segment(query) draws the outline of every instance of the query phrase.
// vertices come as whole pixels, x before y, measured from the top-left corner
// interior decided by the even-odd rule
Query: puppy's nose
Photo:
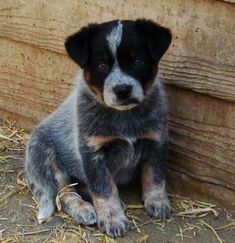
[[[132,86],[130,85],[124,84],[120,84],[122,85],[116,85],[113,89],[113,90],[119,100],[120,98],[121,100],[130,98],[131,93],[132,89]]]

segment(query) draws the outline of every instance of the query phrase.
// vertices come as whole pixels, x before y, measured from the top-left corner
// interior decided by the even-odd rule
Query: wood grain
[[[219,200],[231,205],[229,206],[235,208],[235,154],[235,104],[185,90],[169,86],[167,87],[169,104],[170,144],[169,165],[171,173],[176,177],[180,177],[184,181],[198,181],[195,186],[200,193],[207,195],[207,199],[218,199],[224,190],[228,192],[230,196]],[[184,190],[190,192],[191,184],[184,183]],[[199,183],[201,183],[201,188],[205,187],[206,192],[200,192]],[[213,190],[213,195],[207,192]],[[212,189],[217,187],[217,190]],[[204,185],[206,182],[207,186]]]
[[[220,0],[222,1],[230,3],[235,3],[235,0]]]
[[[74,74],[78,68],[63,55],[50,52],[21,43],[9,41],[10,40],[0,39],[0,98],[0,110],[1,118],[7,119],[8,118],[19,120],[19,124],[25,127],[32,127],[54,110],[63,100],[69,94],[73,82]]]
[[[63,42],[67,36],[89,22],[101,22],[110,20],[116,18],[128,18],[147,17],[169,27],[172,31],[174,38],[170,49],[162,64],[162,75],[166,76],[167,82],[185,88],[190,89],[226,100],[235,102],[235,87],[234,83],[235,73],[235,56],[234,52],[235,40],[235,36],[234,32],[235,26],[235,5],[213,0],[207,1],[200,0],[196,1],[187,1],[181,0],[173,1],[167,0],[163,2],[159,0],[155,1],[148,1],[138,0],[134,2],[124,0],[108,1],[97,1],[91,0],[81,1],[71,0],[69,3],[61,0],[39,1],[16,0],[8,1],[0,0],[0,22],[0,37],[16,41],[21,42],[54,52],[64,54]]]
[[[218,64],[205,60],[198,60],[197,58],[189,57],[183,57],[167,54],[160,64],[159,76],[163,79],[166,84],[169,84],[187,89],[190,89],[199,93],[203,93],[215,97],[229,101],[234,102],[235,100],[235,66],[224,65],[222,64]]]

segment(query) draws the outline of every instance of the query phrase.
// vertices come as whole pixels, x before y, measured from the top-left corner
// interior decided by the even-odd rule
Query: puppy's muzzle
[[[140,103],[137,99],[133,98],[132,97],[132,92],[133,88],[132,85],[124,84],[120,84],[122,85],[116,85],[113,89],[113,91],[116,96],[117,100],[120,105],[136,104]]]

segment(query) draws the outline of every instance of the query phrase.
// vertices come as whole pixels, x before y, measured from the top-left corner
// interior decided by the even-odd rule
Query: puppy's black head
[[[71,59],[75,61],[80,67],[84,69],[84,77],[88,85],[93,93],[108,106],[120,110],[125,110],[130,109],[143,102],[145,95],[153,84],[157,73],[158,62],[167,50],[171,42],[171,34],[169,30],[149,20],[141,20],[136,21],[124,20],[125,21],[117,20],[100,24],[92,24],[83,28],[78,32],[67,38],[65,45],[66,50]]]

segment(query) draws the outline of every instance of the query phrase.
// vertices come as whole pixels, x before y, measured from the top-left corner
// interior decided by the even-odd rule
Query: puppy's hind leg
[[[53,167],[56,162],[55,157],[55,153],[53,149],[48,142],[46,135],[41,132],[36,130],[31,137],[26,149],[25,168],[25,179],[28,185],[36,199],[38,203],[38,207],[39,211],[37,217],[40,224],[53,214],[55,207],[55,198],[58,191],[58,187],[54,176]]]
[[[28,144],[26,152],[25,171],[25,178],[31,190],[38,202],[39,212],[37,217],[40,224],[53,214],[55,207],[55,200],[57,193],[62,204],[62,210],[72,217],[78,224],[90,225],[96,223],[97,219],[96,213],[94,207],[89,203],[83,200],[77,193],[75,187],[69,185],[71,184],[68,178],[64,174],[57,163],[56,159],[56,155],[54,150],[47,138],[42,132],[36,131],[32,136]]]

